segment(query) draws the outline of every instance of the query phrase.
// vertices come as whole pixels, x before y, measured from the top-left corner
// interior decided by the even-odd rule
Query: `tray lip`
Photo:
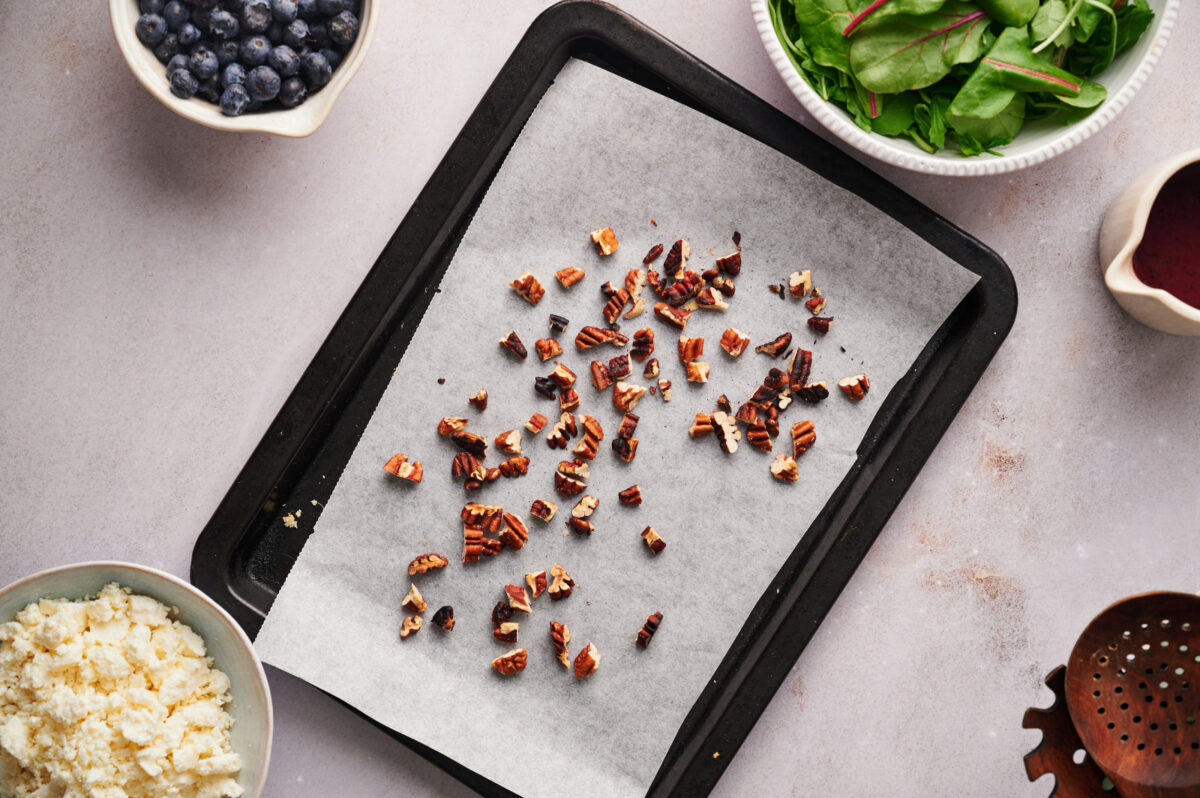
[[[435,233],[446,228],[461,212],[461,196],[433,224],[414,229],[434,193],[454,184],[462,169],[458,159],[468,156],[471,175],[484,170],[499,146],[503,158],[508,124],[497,124],[497,105],[519,106],[520,98],[537,89],[541,75],[573,41],[586,40],[637,63],[666,84],[679,89],[690,83],[689,99],[706,105],[699,109],[795,159],[768,138],[787,133],[823,159],[821,164],[804,163],[806,167],[863,198],[981,277],[973,293],[981,294],[982,310],[931,392],[949,392],[949,401],[922,407],[912,420],[926,419],[930,434],[907,469],[897,471],[903,486],[865,541],[864,555],[1004,340],[1016,317],[1016,287],[1010,270],[996,253],[784,114],[620,10],[600,0],[564,0],[538,15],[517,45],[359,287],[198,538],[193,552],[191,579],[243,623],[257,625],[266,614],[248,593],[249,579],[240,579],[246,564],[238,555],[253,523],[285,468],[300,450],[308,433],[293,440],[286,434],[301,416],[313,423],[321,416],[322,396],[305,402],[306,378],[339,356],[333,350],[353,327],[364,349],[378,329],[368,329],[354,313],[388,276],[379,268],[386,252],[406,233]],[[745,736],[723,740],[719,759],[700,752],[708,738],[696,737],[673,757],[668,754],[649,794],[681,794],[682,783],[706,793],[713,787]],[[419,754],[473,787],[495,794],[511,793],[403,735],[391,732]],[[651,48],[634,51],[629,44],[650,45],[667,66],[650,66],[644,57]],[[897,440],[885,457],[881,469],[908,452]],[[964,263],[946,248],[972,254],[974,265]],[[751,711],[750,727],[765,707],[770,695]],[[828,605],[833,605],[845,582],[833,586]],[[376,328],[387,319],[388,307],[377,317],[369,317]],[[718,116],[716,106],[727,102],[736,107]],[[859,478],[860,465],[856,463],[845,482]],[[897,480],[897,473],[878,474],[873,479]],[[260,484],[265,466],[269,466],[270,484]],[[340,380],[325,389],[326,396],[337,392]],[[892,202],[901,203],[905,218],[898,217]],[[438,237],[426,235],[428,249],[433,249]],[[739,108],[754,114],[730,119]],[[847,581],[861,559],[859,554],[846,576]],[[228,521],[246,521],[231,532]],[[521,93],[517,100],[502,95],[515,90]],[[813,632],[827,611],[827,606],[812,626]],[[724,714],[709,710],[709,720]]]

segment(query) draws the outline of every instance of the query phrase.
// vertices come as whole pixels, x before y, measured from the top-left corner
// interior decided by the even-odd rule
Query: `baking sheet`
[[[677,729],[771,577],[854,462],[856,448],[882,400],[976,279],[902,226],[785,157],[712,119],[586,63],[571,61],[546,94],[494,180],[318,524],[255,641],[262,658],[326,690],[394,729],[525,795],[631,795],[645,793]],[[687,237],[702,268],[732,249],[731,233],[742,234],[744,268],[729,313],[694,313],[687,334],[704,336],[712,377],[707,386],[687,385],[675,354],[676,333],[647,314],[622,328],[653,327],[664,374],[675,384],[671,403],[648,395],[638,407],[640,449],[633,465],[616,460],[608,447],[621,414],[587,382],[588,360],[618,353],[607,348],[578,353],[570,343],[581,325],[601,324],[599,283],[620,280],[652,244]],[[454,447],[435,433],[439,417],[468,415],[472,429],[489,436],[520,427],[535,409],[553,419],[557,406],[532,392],[532,379],[551,370],[534,356],[518,364],[495,343],[514,328],[531,350],[551,311],[569,317],[563,360],[580,376],[581,411],[601,419],[607,434],[586,492],[601,498],[591,539],[562,535],[572,502],[554,494],[552,473],[563,454],[525,432],[531,473],[466,496],[448,473]],[[814,409],[794,404],[782,417],[784,432],[796,419],[814,419],[819,441],[802,459],[799,485],[777,484],[767,473],[770,456],[745,446],[728,458],[711,438],[693,442],[685,433],[696,410],[711,410],[720,392],[737,402],[748,396],[775,362],[750,352],[733,362],[716,343],[727,325],[745,330],[757,345],[788,329],[814,354],[814,378],[828,381],[866,370],[873,391],[858,405],[837,394]],[[495,676],[487,663],[508,647],[491,639],[489,614],[504,585],[560,562],[579,583],[573,597],[554,604],[539,598],[532,617],[518,616],[530,667],[514,679]],[[532,537],[524,550],[462,567],[459,510],[466,499],[502,505],[527,519]],[[459,621],[451,635],[430,627],[405,642],[397,637],[409,559],[430,549],[451,557],[451,567],[417,579],[431,609],[452,603]],[[836,320],[832,334],[813,344],[802,304],[770,295],[766,288],[797,268],[811,268]],[[554,661],[547,631],[552,618],[570,626],[573,654],[591,640],[604,657],[594,678],[579,683]],[[421,486],[402,485],[380,469],[396,450],[424,462],[427,476]],[[548,293],[535,309],[506,286],[527,268],[540,278]],[[617,254],[601,260],[586,239],[587,231],[611,224],[623,243]],[[561,515],[546,529],[525,514],[534,497],[559,502]],[[634,647],[635,632],[654,609],[666,616],[649,650]],[[589,270],[583,282],[564,292],[552,272],[569,264]],[[637,535],[648,523],[660,531],[669,547],[653,558]],[[640,508],[620,506],[615,494],[636,481],[646,497]],[[490,392],[489,408],[480,414],[465,399],[483,386]]]

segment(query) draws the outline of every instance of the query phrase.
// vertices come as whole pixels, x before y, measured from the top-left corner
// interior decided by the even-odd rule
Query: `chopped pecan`
[[[682,306],[689,310],[719,310],[724,311],[729,308],[729,303],[725,301],[725,298],[712,287],[703,287],[693,298]]]
[[[565,449],[569,440],[575,437],[577,433],[577,425],[574,417],[570,412],[564,411],[547,436],[547,444],[552,448]]]
[[[730,401],[724,393],[718,396],[716,404],[718,410],[728,413],[732,413],[733,409]]]
[[[529,603],[528,595],[524,586],[514,585],[505,585],[504,589],[509,605],[513,610],[528,613],[532,613],[532,608]]]
[[[573,477],[566,476],[560,473],[555,473],[555,490],[561,495],[568,497],[577,495],[586,489],[586,483]]]
[[[771,451],[772,447],[771,438],[764,422],[760,420],[746,430],[746,440],[752,447],[761,451]]]
[[[691,312],[681,307],[673,307],[663,302],[655,303],[654,310],[655,314],[661,319],[671,325],[681,330],[685,329]]]
[[[477,457],[482,458],[486,456],[487,442],[483,436],[463,430],[451,434],[451,440],[463,451],[469,452]]]
[[[585,435],[593,437],[598,441],[603,440],[604,434],[601,423],[593,417],[584,415],[581,420]]]
[[[778,396],[778,390],[765,384],[757,387],[748,404],[764,410],[771,406]]]
[[[798,347],[794,352],[788,367],[788,387],[793,391],[798,391],[806,385],[811,374],[812,358],[812,352]]]
[[[838,381],[839,388],[851,399],[855,401],[861,401],[869,391],[870,384],[866,374],[859,374],[855,376],[843,378]]]
[[[584,278],[586,273],[583,269],[575,267],[568,267],[558,270],[555,274],[556,278],[564,288],[569,288]]]
[[[495,438],[494,444],[499,451],[509,455],[517,455],[521,453],[522,445],[522,437],[520,432],[516,430],[510,430],[502,433]]]
[[[526,423],[525,428],[532,433],[536,435],[542,431],[548,422],[548,419],[540,413],[534,413]]]
[[[573,517],[567,521],[569,529],[581,535],[590,536],[595,528],[593,523],[587,520]]]
[[[647,392],[646,388],[625,382],[617,382],[614,389],[613,396],[613,404],[615,408],[623,412],[627,412],[632,411],[639,401]]]
[[[574,581],[561,566],[556,563],[552,567],[550,572],[551,582],[548,593],[553,602],[566,598],[570,596],[575,585]]]
[[[673,244],[664,259],[663,272],[673,279],[679,279],[685,267],[687,259],[691,253],[691,247],[687,241],[680,239]]]
[[[491,666],[500,674],[504,676],[510,676],[524,670],[527,664],[527,651],[522,648],[520,649],[514,649],[498,657],[491,662]]]
[[[565,317],[554,314],[549,314],[549,322],[550,328],[553,333],[559,333],[564,332],[570,321]]]
[[[723,332],[720,342],[721,348],[730,356],[736,358],[741,356],[749,345],[750,339],[748,335],[734,328],[728,328]]]
[[[614,330],[589,326],[584,326],[577,335],[575,339],[575,344],[578,349],[585,350],[604,343],[610,343],[614,346],[623,346],[629,341],[628,337]]]
[[[656,632],[663,619],[663,613],[656,611],[648,617],[642,629],[638,631],[636,638],[637,644],[644,648],[648,647],[653,636]]]
[[[773,477],[780,481],[789,482],[797,482],[799,478],[797,463],[794,458],[783,453],[778,453],[771,463],[769,469]]]
[[[602,310],[602,314],[606,321],[610,325],[615,323],[624,310],[626,305],[629,301],[629,292],[622,288],[616,290],[614,294],[609,298]]]
[[[773,357],[777,357],[789,347],[793,335],[789,332],[785,332],[770,342],[757,346],[755,350],[758,353],[763,353]]]
[[[672,382],[664,377],[660,377],[658,380],[658,388],[661,396],[664,402],[668,402],[671,400],[672,392]]]
[[[570,658],[567,646],[571,639],[569,630],[566,625],[554,621],[550,621],[550,630],[551,638],[556,658],[563,667],[570,668]]]
[[[661,255],[664,249],[664,244],[659,243],[652,246],[642,261],[643,265],[648,265],[651,263]]]
[[[598,499],[590,495],[585,495],[576,504],[571,513],[574,518],[585,519],[590,517],[598,506]]]
[[[485,538],[480,541],[480,549],[482,553],[491,556],[498,555],[504,546],[499,539]]]
[[[442,568],[448,565],[448,559],[437,553],[429,553],[420,556],[409,563],[408,574],[411,576]]]
[[[765,420],[765,425],[771,438],[777,437],[779,433],[779,424],[778,420],[779,414],[779,409],[774,405],[767,408],[767,416]]]
[[[448,632],[452,630],[455,623],[453,606],[449,605],[444,605],[435,612],[432,618],[433,624]]]
[[[515,611],[506,600],[500,600],[494,606],[490,616],[493,627],[497,627],[511,619]]]
[[[406,455],[398,453],[391,457],[385,465],[384,470],[393,475],[413,483],[421,483],[423,476],[423,465],[417,461],[408,461]]]
[[[477,408],[481,411],[486,410],[488,402],[488,394],[486,389],[481,389],[474,395],[468,398],[468,402]]]
[[[807,320],[807,325],[816,332],[822,335],[827,334],[830,330],[835,317],[823,317],[817,316]]]
[[[462,451],[456,454],[452,462],[452,477],[467,477],[478,480],[483,480],[486,476],[486,470],[481,461],[469,452]]]
[[[535,348],[542,363],[563,354],[562,348],[556,339],[538,339],[535,343]]]
[[[520,456],[513,456],[500,463],[497,470],[506,478],[514,478],[527,475],[530,461],[528,457]]]
[[[508,643],[515,643],[518,639],[519,624],[516,622],[504,622],[493,629],[493,635],[496,640]]]
[[[815,443],[816,437],[814,425],[811,420],[803,420],[794,424],[791,429],[791,433],[793,453],[793,457],[798,458],[802,455]]]
[[[635,484],[619,492],[619,499],[621,503],[629,505],[640,505],[642,502],[642,494],[639,485]]]
[[[793,392],[796,397],[810,404],[815,404],[829,397],[829,392],[826,384],[823,380],[819,382],[810,384],[798,389],[793,389]]]
[[[619,380],[629,376],[632,372],[629,354],[621,354],[610,359],[607,365],[607,370],[609,378],[613,380]]]
[[[689,430],[689,436],[692,438],[701,438],[713,432],[714,430],[712,419],[708,414],[697,412],[694,421]]]
[[[763,387],[778,394],[781,391],[789,387],[789,377],[786,371],[773,366],[769,371],[767,376],[764,380]],[[774,397],[763,401],[773,401]]]
[[[546,570],[525,574],[525,579],[532,599],[538,598],[541,594],[545,592],[547,587],[547,581]]]
[[[411,616],[403,619],[400,634],[401,639],[405,639],[412,635],[416,634],[422,627],[422,619],[418,616]]]
[[[600,656],[595,646],[590,642],[579,652],[574,661],[574,673],[577,679],[583,679],[592,676],[597,670],[600,660]]]
[[[635,268],[628,271],[624,280],[624,287],[630,299],[635,299],[639,297],[646,284],[647,277],[645,269]]]
[[[598,391],[602,391],[614,383],[609,374],[607,365],[601,361],[591,361],[590,365],[593,385]]]
[[[768,286],[768,290],[773,293],[779,295],[781,299],[785,296],[784,290],[784,286],[781,284],[773,284]]]
[[[788,277],[788,288],[792,297],[798,299],[803,299],[809,292],[812,288],[811,270],[803,270],[794,272]]]
[[[612,443],[612,447],[618,458],[625,462],[632,462],[635,458],[639,441],[636,439],[615,438]]]
[[[647,284],[655,295],[660,300],[664,298],[669,284],[662,277],[658,271],[650,269],[647,272]]]
[[[630,354],[633,359],[638,362],[644,362],[654,352],[654,333],[652,329],[648,328],[644,328],[634,333]]]
[[[556,398],[557,394],[557,386],[552,378],[539,376],[534,378],[534,385],[535,391],[544,398],[552,400]]]
[[[623,417],[617,431],[618,438],[627,439],[631,439],[635,432],[640,419],[636,414],[630,412],[626,412]]]
[[[515,515],[511,513],[504,513],[503,519],[504,525],[498,536],[502,543],[515,551],[521,549],[528,540],[528,530],[524,523]]]
[[[619,288],[610,281],[606,281],[601,285],[600,290],[607,300],[616,294]]]
[[[499,530],[502,522],[503,510],[500,506],[485,505],[475,502],[471,502],[466,504],[460,514],[460,519],[467,525],[480,528],[481,530],[494,533]]]
[[[738,409],[735,418],[738,421],[750,425],[755,424],[758,420],[758,408],[753,404],[748,402],[741,405]]]
[[[665,291],[664,299],[667,304],[676,307],[681,306],[697,295],[703,286],[703,282],[699,274],[689,269],[684,271],[683,275]]]
[[[411,584],[410,589],[402,601],[402,607],[409,611],[417,614],[422,613],[427,609],[427,605],[415,584]]]
[[[736,292],[736,287],[732,279],[723,275],[718,275],[711,280],[712,287],[718,291],[726,298],[732,298]]]
[[[557,467],[557,471],[562,474],[584,480],[589,479],[589,466],[585,462],[578,460],[564,460],[559,463]]]
[[[526,348],[515,331],[510,331],[510,333],[499,341],[500,345],[517,357],[521,359],[525,359],[528,353]]]
[[[654,378],[659,376],[660,370],[659,362],[657,358],[651,358],[646,364],[643,371],[643,377],[649,379]]]
[[[590,237],[599,254],[603,256],[612,255],[619,247],[619,243],[615,234],[611,227],[596,230],[591,233]]]
[[[819,295],[818,289],[814,288],[812,297],[805,302],[805,305],[814,316],[819,315],[824,309],[826,305],[826,299]]]
[[[546,523],[550,522],[554,516],[557,510],[557,505],[552,502],[537,499],[531,504],[530,514],[542,521]]]
[[[680,361],[685,364],[689,362],[697,359],[703,355],[704,345],[704,337],[689,337],[681,335],[679,336],[677,348]]]
[[[717,411],[712,414],[713,428],[722,450],[729,454],[736,452],[741,435],[734,418],[722,411]]]
[[[467,426],[468,422],[467,418],[453,417],[443,417],[438,425],[438,432],[443,436],[449,436],[456,432],[463,430]]]
[[[622,315],[623,319],[629,320],[641,315],[644,312],[646,305],[645,299],[641,297],[637,297],[632,303],[630,309]]]
[[[783,389],[780,393],[776,403],[777,408],[780,410],[786,409],[791,403],[793,401],[791,396],[790,389]]]
[[[594,460],[599,448],[599,440],[591,435],[585,433],[581,438],[572,451],[578,458],[586,460]]]
[[[565,411],[570,411],[578,408],[580,402],[580,398],[577,391],[573,388],[568,388],[560,393],[559,397],[560,405],[560,410]]]
[[[708,381],[710,370],[709,366],[706,362],[698,361],[691,361],[686,363],[685,370],[687,382],[704,383]]]
[[[525,299],[532,305],[538,304],[544,295],[544,289],[535,277],[529,271],[525,271],[520,277],[513,281],[510,285],[521,297]]]
[[[740,251],[736,251],[726,256],[722,257],[716,259],[716,267],[721,271],[732,276],[738,276],[741,268],[741,255]]]
[[[653,554],[658,554],[665,549],[666,544],[652,526],[647,526],[640,535]]]
[[[462,558],[463,563],[474,563],[478,562],[483,551],[483,543],[484,537],[482,529],[476,526],[464,525],[464,544]]]

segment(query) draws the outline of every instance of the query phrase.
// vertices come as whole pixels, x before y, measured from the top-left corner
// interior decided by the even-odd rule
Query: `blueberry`
[[[239,63],[232,63],[224,67],[221,73],[220,80],[222,86],[226,88],[234,84],[244,83],[246,78],[246,69]]]
[[[309,26],[303,19],[297,19],[288,24],[285,29],[282,39],[282,43],[294,48],[298,48],[304,45],[309,35]]]
[[[148,47],[152,48],[161,43],[168,33],[167,23],[164,18],[156,14],[147,13],[140,16],[135,25],[135,32],[139,40]]]
[[[291,48],[285,45],[281,45],[272,49],[268,57],[268,65],[283,77],[288,77],[298,74],[300,67],[300,58]]]
[[[281,85],[280,75],[268,66],[257,66],[247,74],[245,85],[250,97],[255,100],[265,102],[273,99],[278,95]]]
[[[304,57],[302,64],[302,75],[310,90],[315,92],[329,83],[332,73],[332,68],[326,57],[320,53],[311,53]]]
[[[188,48],[198,43],[201,38],[201,32],[196,26],[189,22],[182,25],[177,33],[178,40],[181,47]]]
[[[328,29],[330,38],[337,44],[347,47],[353,43],[358,33],[359,23],[358,18],[348,11],[343,11],[328,21]]]
[[[324,56],[329,63],[331,69],[336,69],[342,60],[342,54],[336,50],[328,48],[324,48],[319,51],[322,56]]]
[[[237,18],[229,12],[224,10],[219,10],[212,13],[210,19],[209,28],[215,37],[222,39],[230,39],[235,38],[238,34],[240,26]]]
[[[237,61],[240,57],[241,44],[236,40],[227,40],[217,44],[215,51],[218,58],[219,65],[223,67]]]
[[[186,6],[179,0],[171,0],[165,3],[162,14],[170,30],[174,31],[178,31],[183,24],[189,21],[189,12]]]
[[[258,66],[265,63],[270,51],[270,43],[262,36],[251,36],[242,41],[240,61],[249,67]]]
[[[272,15],[275,21],[285,23],[285,24],[297,18],[298,12],[297,4],[295,0],[271,0],[271,5]]]
[[[216,54],[205,47],[201,46],[193,50],[190,56],[189,70],[200,80],[206,80],[216,75],[219,68],[219,63]]]
[[[317,18],[319,11],[317,7],[317,0],[296,0],[297,10],[297,14],[299,18],[307,21],[311,21]]]
[[[171,74],[170,79],[170,90],[176,96],[182,99],[188,99],[194,96],[199,87],[199,81],[188,69],[178,69]]]
[[[317,7],[320,13],[327,16],[333,16],[346,9],[345,0],[317,0]]]
[[[307,96],[307,90],[303,81],[298,77],[290,77],[282,83],[278,97],[281,105],[287,108],[293,108],[303,103]]]
[[[191,22],[203,31],[209,30],[210,26],[211,17],[215,9],[203,6],[196,6],[192,11],[190,16]]]
[[[188,56],[181,54],[176,54],[169,59],[166,66],[166,73],[169,78],[177,69],[188,69],[190,64]]]
[[[319,48],[327,47],[331,45],[331,41],[327,26],[324,22],[309,24],[309,32],[308,41]]]
[[[196,96],[210,103],[218,103],[223,90],[218,77],[215,76],[201,82],[197,91]]]
[[[268,28],[264,35],[271,43],[282,43],[286,28],[285,23],[278,21],[274,21]]]
[[[161,15],[165,5],[165,0],[139,0],[139,10],[141,14],[154,14]]]
[[[269,0],[246,0],[241,11],[241,20],[246,31],[250,33],[265,33],[272,21],[272,13]]]
[[[154,47],[154,52],[159,61],[165,64],[175,55],[180,53],[181,49],[179,44],[177,35],[173,33],[169,33],[158,46]]]
[[[227,87],[220,98],[220,106],[223,113],[229,116],[238,116],[244,113],[251,103],[250,97],[244,86],[238,82]]]

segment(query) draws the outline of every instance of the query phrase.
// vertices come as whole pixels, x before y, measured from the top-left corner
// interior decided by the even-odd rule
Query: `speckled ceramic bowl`
[[[329,84],[295,108],[249,113],[234,118],[224,115],[218,106],[195,97],[184,101],[171,93],[163,64],[137,38],[134,28],[139,15],[137,0],[109,0],[111,20],[115,37],[122,54],[138,81],[163,104],[183,117],[212,128],[229,131],[262,132],[296,138],[308,136],[315,132],[328,116],[341,93],[361,66],[376,29],[383,4],[380,0],[362,0],[359,33],[355,42],[333,74]]]
[[[240,755],[243,766],[238,779],[245,792],[245,798],[258,798],[263,792],[269,763],[273,728],[273,709],[268,684],[260,661],[247,635],[228,613],[199,590],[181,579],[149,567],[119,562],[87,562],[47,570],[19,580],[0,590],[0,623],[9,622],[24,607],[43,598],[65,598],[75,600],[96,594],[108,583],[114,582],[177,609],[176,619],[189,626],[203,638],[214,665],[230,678],[232,702],[225,708],[235,720],[230,736],[232,749]]]
[[[991,175],[1015,171],[1043,162],[1076,146],[1101,129],[1126,107],[1144,83],[1160,58],[1183,0],[1148,0],[1156,15],[1150,28],[1131,49],[1121,54],[1095,79],[1109,90],[1107,99],[1096,111],[1078,123],[1068,126],[1032,123],[1022,130],[1010,145],[999,148],[1000,156],[985,154],[969,158],[947,149],[929,155],[907,139],[892,138],[864,131],[840,108],[824,100],[805,80],[789,59],[772,25],[768,0],[750,0],[755,21],[769,56],[792,92],[810,114],[837,136],[866,154],[891,164],[922,173],[951,176]]]

